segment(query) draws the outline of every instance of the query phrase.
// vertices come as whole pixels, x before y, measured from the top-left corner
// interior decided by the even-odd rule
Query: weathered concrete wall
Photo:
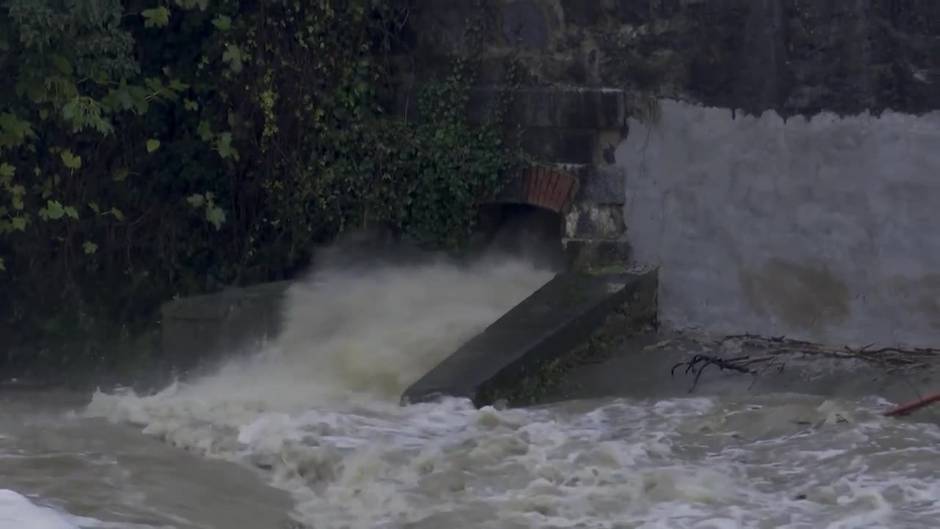
[[[758,112],[773,108],[783,115],[812,114],[824,110],[847,114],[889,108],[918,114],[940,106],[940,1],[924,0],[414,0],[400,73],[406,82],[416,82],[448,66],[451,56],[471,53],[481,61],[481,85],[503,84],[510,64],[517,64],[523,87],[567,87],[628,89]]]
[[[565,213],[564,245],[576,263],[609,264],[630,261],[630,242],[623,219],[625,154],[616,147],[628,137],[636,138],[637,117],[650,122],[657,118],[657,99],[668,98],[727,108],[756,116],[769,109],[783,116],[812,116],[824,111],[845,115],[892,110],[918,115],[940,108],[940,2],[933,0],[852,0],[828,2],[801,0],[414,0],[396,74],[401,113],[414,112],[414,90],[429,78],[446,73],[455,55],[475,59],[480,75],[472,94],[470,110],[474,118],[485,119],[499,93],[511,83],[514,100],[507,113],[510,125],[521,129],[521,146],[540,162],[562,166],[580,177],[580,192]],[[833,192],[822,183],[817,193]]]
[[[445,359],[403,393],[403,401],[413,403],[449,396],[470,398],[478,405],[487,405],[516,392],[526,379],[539,378],[540,372],[589,340],[593,334],[603,328],[608,318],[618,313],[623,324],[635,332],[655,324],[657,279],[654,271],[642,275],[565,273],[559,274]]]
[[[165,362],[172,368],[181,372],[188,372],[220,359],[224,355],[229,355],[244,351],[257,350],[261,343],[277,336],[280,331],[282,300],[291,282],[284,281],[261,284],[243,288],[231,288],[218,293],[173,300],[163,305],[161,312],[162,349]]]
[[[563,244],[576,267],[641,264],[659,266],[661,319],[677,327],[703,327],[710,331],[749,332],[832,342],[932,345],[940,344],[940,238],[936,227],[940,201],[940,6],[936,0],[411,0],[412,8],[391,80],[400,115],[413,116],[415,90],[428,78],[447,73],[456,55],[477,59],[480,77],[471,91],[470,117],[485,120],[515,70],[508,122],[521,130],[520,145],[538,161],[578,177],[574,200],[562,200],[565,193],[525,191],[526,202],[564,215]],[[226,350],[276,332],[276,307],[283,286],[272,285],[168,304],[164,312],[164,349],[187,365],[207,350]],[[887,109],[905,113],[870,117]]]
[[[625,169],[626,203],[624,213],[636,261],[660,267],[660,318],[667,324],[733,333],[745,332],[860,345],[871,343],[937,346],[940,335],[940,111],[918,117],[894,113],[839,118],[831,114],[784,120],[771,111],[759,118],[733,115],[731,111],[665,100],[658,125],[634,125],[631,136],[617,148],[617,164]]]

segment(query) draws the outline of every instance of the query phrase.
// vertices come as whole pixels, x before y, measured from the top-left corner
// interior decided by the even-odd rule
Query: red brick
[[[529,202],[535,205],[540,205],[540,201],[544,185],[544,170],[541,168],[534,168],[530,177],[532,178],[533,184],[530,195],[528,197]]]
[[[537,168],[530,168],[526,170],[525,179],[526,183],[525,190],[525,200],[530,203],[537,192],[537,186],[539,181],[537,175],[538,173]]]
[[[528,204],[556,211],[560,211],[565,207],[569,200],[576,181],[573,175],[565,171],[543,166],[536,166],[525,169],[520,176],[522,183],[521,187],[522,195],[521,199]]]
[[[548,195],[546,198],[546,202],[549,206],[557,209],[557,205],[561,203],[559,196],[562,190],[562,185],[563,175],[557,170],[551,172],[550,185],[548,191]]]

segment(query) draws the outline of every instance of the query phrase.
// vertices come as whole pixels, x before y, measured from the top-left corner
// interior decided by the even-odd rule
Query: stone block
[[[581,202],[574,204],[565,215],[565,236],[572,239],[605,239],[609,240],[620,239],[624,234],[626,230],[623,217],[623,209],[621,205],[602,205]]]
[[[575,129],[618,130],[623,127],[627,116],[624,91],[612,89],[573,89],[553,87],[527,87],[514,90],[506,96],[512,98],[507,118],[510,123],[524,127],[563,128]],[[471,90],[469,108],[469,114],[474,121],[482,122],[490,115],[500,98],[500,88],[479,87]]]
[[[546,49],[550,43],[552,30],[546,15],[539,4],[532,0],[518,0],[504,4],[501,11],[501,24],[503,36],[507,44],[521,48],[538,49]]]
[[[623,167],[613,166],[597,167],[586,172],[580,179],[580,185],[575,200],[577,202],[585,202],[603,205],[622,205],[625,201],[625,182],[626,174]]]
[[[562,0],[561,5],[564,15],[566,23],[581,26],[591,26],[597,24],[603,14],[603,8],[600,2],[595,1],[575,0]]]
[[[274,338],[279,332],[281,303],[284,293],[291,283],[285,281],[240,288],[233,288],[218,293],[179,299],[164,304],[161,310],[162,351],[165,361],[178,370],[186,372],[216,360],[223,353],[228,354],[259,347],[266,339]]]
[[[588,164],[593,162],[596,131],[588,130],[549,128],[532,128],[524,131],[521,140],[521,145],[525,152],[541,162],[554,163]]]
[[[628,127],[624,126],[621,130],[606,130],[598,131],[595,146],[595,164],[600,167],[608,168],[617,164],[617,146],[625,139],[628,134]]]
[[[628,242],[621,240],[575,239],[565,239],[563,243],[565,254],[570,268],[574,270],[586,270],[610,267],[625,267],[630,265],[632,252]]]

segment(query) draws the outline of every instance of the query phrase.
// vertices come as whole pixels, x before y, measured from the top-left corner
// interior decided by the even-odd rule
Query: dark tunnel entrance
[[[545,266],[559,271],[565,268],[566,262],[562,239],[564,227],[562,215],[555,211],[526,204],[508,203],[487,204],[481,208],[475,235],[476,244],[488,251],[493,251],[526,258],[541,266]]]

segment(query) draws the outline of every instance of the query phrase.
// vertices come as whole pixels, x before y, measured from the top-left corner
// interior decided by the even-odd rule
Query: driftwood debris
[[[715,366],[722,371],[728,370],[745,374],[758,375],[761,371],[750,366],[764,364],[764,368],[772,364],[772,358],[761,357],[753,358],[748,355],[731,358],[723,358],[716,356],[701,354],[697,354],[688,361],[675,364],[671,370],[671,375],[674,376],[676,369],[685,366],[685,374],[695,373],[695,376],[692,384],[689,389],[689,393],[693,392],[697,385],[705,369],[711,366]],[[786,365],[782,363],[777,363],[778,370],[782,371]]]
[[[894,417],[905,416],[929,405],[940,402],[940,393],[936,393],[907,403],[902,404],[885,412],[884,415]]]
[[[732,350],[752,352],[748,354],[728,357],[717,354],[695,354],[689,360],[672,365],[671,375],[675,375],[677,369],[684,368],[684,373],[696,375],[688,392],[694,391],[704,371],[711,366],[721,371],[731,371],[756,377],[769,370],[784,371],[787,358],[810,358],[814,356],[840,360],[865,362],[882,368],[889,372],[929,367],[929,362],[940,359],[940,348],[916,348],[884,347],[874,348],[872,344],[858,349],[846,346],[835,347],[781,337],[768,338],[749,334],[738,334],[709,340],[695,339],[691,341],[707,350],[718,352]],[[885,416],[903,416],[935,403],[940,403],[940,393],[935,393],[898,406],[885,412]],[[667,340],[652,346],[656,350],[673,344],[675,340]]]
[[[753,335],[744,334],[724,336],[713,344],[719,347],[726,347],[732,344],[745,348],[759,350],[772,357],[779,357],[787,355],[816,356],[847,360],[859,360],[890,369],[917,367],[927,367],[926,360],[940,358],[940,349],[932,348],[913,348],[909,349],[894,347],[873,348],[872,344],[858,348],[854,348],[846,346],[834,347],[782,337],[765,338]]]

